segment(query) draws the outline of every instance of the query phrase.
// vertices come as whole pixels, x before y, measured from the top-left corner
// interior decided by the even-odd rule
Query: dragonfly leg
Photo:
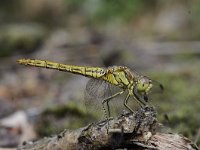
[[[108,112],[110,113],[109,101],[115,97],[122,94],[123,93],[125,92],[123,91],[116,93],[115,94],[110,96],[110,97],[107,98],[102,101],[103,106],[104,108],[104,104],[106,101]]]
[[[130,112],[134,113],[134,111],[127,105],[129,97],[131,96],[128,94],[125,99],[124,101],[124,105],[129,111],[130,109]]]
[[[108,117],[110,118],[111,115],[110,110],[109,101],[110,100],[106,101],[106,103],[108,111]]]
[[[139,105],[142,107],[147,105],[138,97],[137,92],[138,94],[136,87],[134,87],[134,93],[133,91],[134,97],[135,98],[138,103],[139,101]],[[142,104],[142,105],[141,106],[141,104]]]
[[[113,95],[112,95],[109,97],[103,100],[102,103],[105,113],[106,111],[104,105],[105,101],[107,105],[107,109],[109,110],[107,110],[110,118],[110,112],[109,101],[113,98],[117,96],[122,94],[123,93],[125,92],[123,91],[116,93]]]
[[[108,119],[107,113],[108,110],[108,114],[110,118],[110,112],[109,101],[113,98],[117,96],[122,94],[123,93],[125,92],[123,91],[116,93],[113,95],[112,95],[109,97],[103,100],[102,103],[103,108],[106,119],[107,121]],[[107,111],[106,110],[104,106],[104,103],[108,104],[107,105]],[[109,120],[108,122],[108,126],[109,128]],[[108,131],[108,130],[107,128],[107,133]]]
[[[147,105],[135,94],[134,93],[134,98],[135,98],[138,103],[139,101],[139,105],[142,107]]]

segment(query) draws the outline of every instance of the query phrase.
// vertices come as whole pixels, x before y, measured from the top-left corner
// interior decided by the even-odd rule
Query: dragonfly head
[[[147,94],[149,92],[153,85],[152,82],[152,80],[145,76],[142,76],[142,78],[141,76],[137,82],[136,86],[137,90],[139,93],[143,93]]]
[[[161,93],[164,89],[163,85],[156,81],[152,80],[145,76],[140,76],[142,77],[139,77],[133,89],[133,93],[137,99],[141,98],[145,100],[147,103],[148,99],[148,95],[147,97],[148,94],[154,92],[152,91],[157,92],[154,90],[158,88],[155,87],[159,87],[159,91],[161,91]]]
[[[148,94],[152,87],[153,86],[152,81],[152,80],[145,76],[141,76],[137,81],[135,86],[133,90],[134,90],[133,92],[136,98],[137,98],[138,100],[141,95],[146,102],[148,101],[147,93]]]

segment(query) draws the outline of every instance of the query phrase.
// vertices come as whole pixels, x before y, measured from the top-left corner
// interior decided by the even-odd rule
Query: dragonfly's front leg
[[[133,91],[134,97],[135,98],[138,103],[139,101],[139,103],[142,108],[141,103],[144,107],[145,106],[147,105],[141,100],[137,94],[138,94],[136,87],[134,87],[134,93]],[[148,99],[147,95],[146,98],[147,99]]]
[[[140,106],[141,107],[143,107],[147,105],[135,94],[134,93],[134,98],[138,103]]]
[[[130,96],[128,93],[124,101],[124,105],[129,111],[130,109],[130,112],[134,113],[134,111],[127,105],[128,101],[128,100]]]

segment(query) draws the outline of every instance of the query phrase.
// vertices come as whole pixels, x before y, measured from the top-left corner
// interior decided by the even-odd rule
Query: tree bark
[[[35,142],[25,142],[17,148],[20,150],[28,150],[32,149],[37,150],[85,150],[118,149],[138,150],[145,149],[168,150],[198,150],[197,146],[188,139],[187,138],[177,134],[162,133],[157,131],[160,125],[157,120],[155,110],[151,107],[146,107],[138,110],[133,114],[123,114],[114,119],[105,120],[103,121],[91,124],[86,127],[72,131],[66,130],[58,135],[51,137],[45,138]]]

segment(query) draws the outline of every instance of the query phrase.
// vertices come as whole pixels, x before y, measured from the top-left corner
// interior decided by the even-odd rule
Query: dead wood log
[[[133,114],[123,114],[114,119],[109,119],[109,122],[107,120],[96,123],[91,124],[86,127],[72,131],[66,130],[58,135],[51,137],[45,138],[35,142],[25,142],[17,148],[20,150],[28,150],[32,149],[37,150],[90,150],[113,149],[119,149],[138,150],[145,149],[168,150],[195,150],[199,149],[188,139],[180,135],[176,134],[161,133],[157,131],[160,125],[157,120],[155,110],[151,107],[146,107],[138,110]],[[109,123],[109,129],[107,128]]]

